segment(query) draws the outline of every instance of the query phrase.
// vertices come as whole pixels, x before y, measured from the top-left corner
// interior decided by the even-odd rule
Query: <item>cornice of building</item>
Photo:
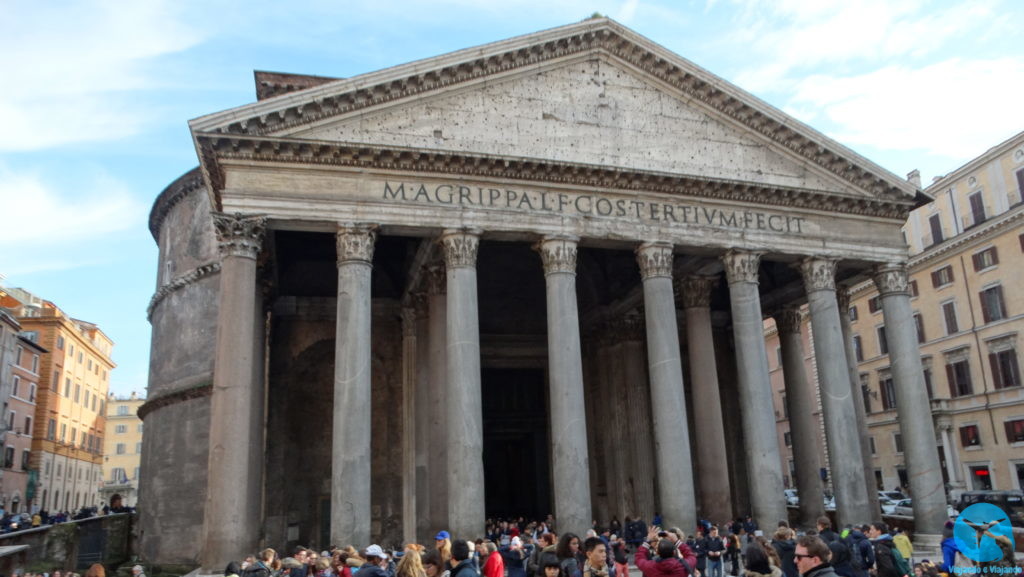
[[[925,193],[934,196],[965,176],[1009,152],[1016,146],[1024,145],[1024,130],[989,149],[984,153],[935,181],[924,189]]]
[[[922,267],[932,261],[949,255],[1001,232],[1006,228],[1024,219],[1024,202],[1002,213],[980,225],[951,238],[920,253],[909,259],[908,264],[911,273],[916,272],[918,268]]]
[[[200,266],[186,273],[175,278],[161,286],[152,297],[147,308],[147,319],[151,321],[155,308],[168,296],[174,292],[192,284],[206,277],[219,274],[221,267],[220,262],[211,262]]]
[[[159,240],[159,231],[165,218],[173,207],[190,194],[204,188],[200,167],[195,167],[178,178],[164,189],[155,200],[149,216],[148,225],[154,240]]]

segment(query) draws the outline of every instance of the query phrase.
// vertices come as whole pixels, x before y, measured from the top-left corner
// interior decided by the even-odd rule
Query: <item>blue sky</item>
[[[282,2],[219,0],[74,1],[0,0],[0,116],[5,120],[0,136],[0,270],[5,286],[25,288],[56,303],[70,315],[97,323],[115,342],[112,390],[119,394],[146,389],[150,329],[144,311],[156,287],[156,247],[146,227],[150,203],[169,182],[198,163],[186,124],[189,119],[254,101],[253,69],[348,77],[426,57],[582,20],[596,10],[803,120],[899,175],[919,167],[925,184],[1024,129],[1024,46],[1019,31],[1024,5],[1017,0],[930,1],[918,0],[757,0],[645,1],[436,0],[428,2]]]

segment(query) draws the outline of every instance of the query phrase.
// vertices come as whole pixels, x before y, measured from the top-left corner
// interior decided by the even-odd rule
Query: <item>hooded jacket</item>
[[[649,558],[650,554],[650,548],[646,543],[638,548],[635,557],[635,564],[641,571],[644,577],[688,577],[691,573],[691,568],[696,564],[696,558],[691,551],[685,561],[685,566],[682,559],[674,557],[663,559],[652,560]]]

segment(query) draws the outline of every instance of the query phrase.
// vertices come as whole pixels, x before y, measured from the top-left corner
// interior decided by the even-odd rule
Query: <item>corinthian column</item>
[[[730,250],[723,258],[729,285],[741,412],[744,428],[745,447],[748,472],[758,478],[750,483],[752,512],[755,519],[761,527],[772,527],[780,520],[787,518],[783,495],[784,486],[774,414],[770,409],[773,404],[764,337],[763,320],[758,285],[760,253]]]
[[[800,266],[808,299],[825,427],[837,508],[837,519],[839,527],[875,517],[876,513],[871,510],[868,503],[856,415],[840,322],[835,285],[836,260],[810,257],[803,260]]]
[[[447,377],[447,300],[445,267],[441,262],[428,268],[427,281],[429,328],[429,424],[428,471],[430,532],[432,536],[439,531],[448,529],[448,452]]]
[[[447,271],[447,395],[448,485],[451,490],[448,503],[450,532],[461,539],[479,535],[484,529],[484,477],[482,457],[483,443],[481,381],[476,264],[480,231],[458,230],[447,230],[440,239]]]
[[[898,414],[911,493],[914,499],[915,541],[934,546],[947,518],[945,494],[929,401],[923,378],[915,326],[912,316],[906,268],[904,264],[878,266],[873,279],[881,298]]]
[[[853,335],[851,323],[848,312],[849,308],[849,290],[840,288],[837,292],[841,328],[843,335],[846,361],[856,418],[858,437],[860,441],[861,463],[866,490],[869,510],[877,514],[881,511],[878,493],[873,471],[874,467],[869,442],[869,432],[866,421],[866,413],[853,340]]]
[[[371,273],[376,231],[370,226],[347,225],[339,227],[336,238],[338,276],[332,454],[331,513],[331,541],[341,543],[369,543],[371,524]]]
[[[698,473],[698,485],[700,489],[700,513],[706,519],[730,519],[732,516],[724,426],[719,388],[710,309],[711,292],[718,279],[711,277],[693,276],[680,281],[680,298],[686,314],[686,334],[695,420]]]
[[[684,527],[692,527],[696,525],[695,494],[678,335],[672,280],[673,250],[669,243],[644,243],[636,250],[643,283],[645,316],[647,330],[648,360],[659,490],[660,505],[666,524],[674,524]]]
[[[261,322],[257,312],[256,258],[260,250],[265,230],[266,217],[212,213],[219,246],[221,270],[216,342],[216,358],[211,401],[207,499],[205,504],[203,568],[214,570],[237,556],[239,551],[253,551],[256,547],[261,525],[262,442],[263,408],[262,372],[258,362],[255,343],[262,335]]]
[[[786,394],[786,401],[794,459],[796,485],[800,495],[799,508],[799,527],[814,528],[818,518],[825,513],[823,500],[818,496],[823,494],[823,486],[819,472],[821,465],[815,440],[817,436],[817,427],[814,415],[816,409],[813,391],[807,381],[801,332],[802,316],[798,308],[785,308],[775,316],[780,342]]]
[[[589,484],[589,467],[585,415],[579,320],[575,280],[576,276],[577,244],[575,237],[546,237],[537,247],[543,262],[546,286],[551,434],[555,513],[561,531],[571,531],[581,534],[589,527],[592,520]]]

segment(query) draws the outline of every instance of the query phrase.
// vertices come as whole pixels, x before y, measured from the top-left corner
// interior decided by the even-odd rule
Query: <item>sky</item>
[[[348,77],[452,51],[580,21],[598,11],[805,122],[900,176],[919,168],[925,185],[1024,129],[1024,45],[1019,30],[1024,4],[1018,0],[927,1],[923,0],[709,0],[689,1],[521,0],[341,1],[185,0],[74,1],[0,0],[0,241],[0,281],[6,287],[21,287],[55,303],[71,316],[98,324],[115,342],[111,390],[119,395],[146,390],[150,332],[145,310],[156,288],[157,250],[146,223],[152,202],[165,186],[197,164],[187,120],[255,101],[253,70]]]

